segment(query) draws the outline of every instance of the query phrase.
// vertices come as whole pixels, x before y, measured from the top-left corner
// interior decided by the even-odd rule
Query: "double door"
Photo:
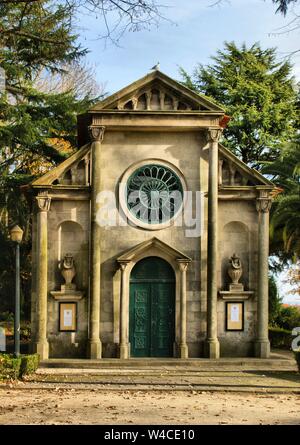
[[[174,282],[164,282],[151,280],[151,282],[132,282],[130,285],[129,330],[129,339],[131,346],[131,357],[173,357],[173,346],[175,338],[175,287]]]

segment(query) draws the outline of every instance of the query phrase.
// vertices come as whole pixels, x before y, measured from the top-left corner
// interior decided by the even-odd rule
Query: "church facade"
[[[31,186],[34,195],[33,238],[32,332],[34,349],[43,359],[59,357],[115,358],[172,357],[183,358],[253,356],[265,358],[269,356],[268,323],[268,250],[269,214],[273,184],[257,172],[248,167],[218,142],[227,116],[220,107],[156,70],[97,104],[84,115],[78,117],[79,150],[60,165],[33,182]]]

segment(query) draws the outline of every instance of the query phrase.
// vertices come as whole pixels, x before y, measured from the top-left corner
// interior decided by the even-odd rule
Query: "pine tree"
[[[61,74],[70,63],[78,63],[87,52],[76,43],[77,36],[72,31],[71,11],[65,6],[47,1],[35,2],[0,2],[0,67],[5,76],[5,81],[0,92],[0,249],[1,253],[0,268],[0,310],[13,310],[12,300],[14,285],[14,266],[13,251],[8,232],[11,224],[18,223],[24,230],[24,241],[21,248],[21,289],[27,303],[23,308],[27,309],[28,316],[31,269],[30,263],[31,235],[30,217],[31,209],[21,191],[20,186],[27,184],[37,175],[61,161],[71,152],[76,149],[76,115],[85,111],[95,100],[88,95],[80,98],[74,89],[56,92],[39,89],[36,81],[42,73]]]
[[[186,85],[196,91],[209,97],[225,108],[226,113],[232,118],[224,132],[224,144],[245,162],[251,166],[258,167],[262,161],[275,159],[279,153],[280,144],[289,140],[294,133],[297,115],[296,110],[296,86],[291,74],[291,65],[287,62],[277,63],[275,49],[261,49],[259,45],[255,44],[248,49],[245,44],[240,48],[233,42],[225,42],[225,50],[219,50],[216,56],[212,57],[213,63],[207,66],[198,65],[191,76],[181,68],[180,72]]]
[[[275,161],[264,164],[263,173],[268,174],[279,190],[279,192],[274,201],[271,211],[271,230],[270,247],[271,253],[285,258],[285,262],[288,260],[299,261],[300,257],[300,138],[298,137],[293,141],[282,148],[282,153]]]

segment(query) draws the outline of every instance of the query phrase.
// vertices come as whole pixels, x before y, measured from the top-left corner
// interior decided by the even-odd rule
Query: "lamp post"
[[[14,327],[14,354],[17,358],[20,354],[20,244],[22,240],[23,230],[17,225],[10,230],[10,236],[11,240],[15,243],[16,247],[16,267],[15,290],[15,306]]]

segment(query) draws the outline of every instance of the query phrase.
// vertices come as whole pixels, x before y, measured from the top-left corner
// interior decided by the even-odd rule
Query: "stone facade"
[[[266,332],[267,302],[267,275],[262,277],[258,264],[265,266],[267,251],[267,234],[258,228],[267,225],[265,209],[257,208],[260,202],[269,203],[272,184],[256,172],[250,169],[218,143],[225,114],[223,110],[159,72],[155,71],[100,103],[78,120],[80,150],[59,166],[34,182],[32,186],[37,198],[36,210],[33,216],[33,263],[32,322],[35,348],[43,358],[54,357],[130,357],[130,278],[132,269],[141,259],[153,256],[162,258],[173,267],[176,279],[175,292],[175,330],[173,356],[182,357],[256,356],[268,357],[268,341]],[[140,166],[157,164],[172,170],[180,180],[184,189],[201,198],[203,225],[201,236],[187,236],[187,227],[175,223],[187,212],[185,207],[170,224],[151,226],[128,224],[121,205],[126,206],[119,189],[123,175],[128,176]],[[77,300],[77,323],[75,332],[61,331],[59,305],[64,301],[73,302],[75,298],[64,299],[54,298],[63,282],[58,266],[66,253],[72,253],[76,268],[75,285],[83,296]],[[226,299],[222,291],[228,290],[230,281],[227,272],[228,260],[235,251],[243,263],[242,291],[233,295],[233,301],[244,303],[244,331],[226,331]],[[99,225],[97,221],[101,207],[98,194],[104,192],[116,199],[116,225]],[[196,203],[194,198],[192,211],[196,212]],[[47,199],[47,206],[40,202]]]

